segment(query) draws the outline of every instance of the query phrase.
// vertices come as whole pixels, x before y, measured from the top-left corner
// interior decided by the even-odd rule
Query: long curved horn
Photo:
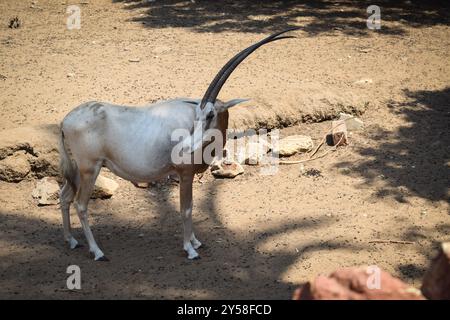
[[[289,31],[300,29],[296,27],[294,28],[287,29],[277,33],[271,35],[267,37],[255,44],[243,50],[237,54],[226,63],[217,74],[209,86],[202,100],[206,105],[207,99],[216,85],[220,78],[236,59],[248,50],[255,46],[264,44],[262,43]]]
[[[227,62],[217,74],[213,80],[210,84],[201,101],[200,107],[202,110],[208,101],[214,103],[220,90],[225,82],[231,74],[234,69],[249,55],[261,46],[270,42],[288,38],[294,38],[293,36],[289,36],[277,37],[287,32],[300,29],[299,27],[293,27],[271,35],[267,37],[255,44],[243,50],[237,54]]]

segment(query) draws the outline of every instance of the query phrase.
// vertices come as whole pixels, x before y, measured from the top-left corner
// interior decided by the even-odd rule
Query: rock
[[[246,150],[247,138],[245,137],[240,137],[242,138],[235,139],[231,139],[227,140],[227,142],[224,148],[224,158],[225,156],[228,160],[237,162],[242,165],[245,161],[246,156],[247,152]],[[216,161],[221,161],[220,159]]]
[[[100,174],[97,178],[91,197],[92,199],[101,198],[99,199],[104,199],[111,198],[119,186],[117,182]]]
[[[54,205],[59,203],[59,196],[60,188],[55,178],[45,177],[38,181],[35,187],[32,192],[32,197],[38,200],[38,205]]]
[[[244,163],[248,165],[257,165],[261,163],[263,158],[271,147],[268,143],[260,142],[249,141],[249,139],[241,138],[239,139],[233,139],[227,143],[226,149],[227,153],[232,149],[233,149],[234,157],[230,159],[228,156],[228,159],[238,162],[240,164]],[[233,148],[230,148],[231,143],[233,144]]]
[[[212,171],[217,170],[221,168],[221,164],[224,159],[222,158],[215,157],[210,164],[210,170]]]
[[[8,26],[10,28],[19,28],[21,26],[21,22],[18,17],[17,17],[10,19]]]
[[[303,135],[292,135],[294,136],[289,136],[279,140],[278,149],[275,149],[274,152],[278,152],[279,156],[284,157],[290,156],[300,152],[308,152],[312,150],[314,145],[311,137]]]
[[[19,182],[25,178],[30,172],[31,168],[26,155],[25,152],[17,152],[12,155],[7,157],[0,161],[0,180],[8,182]]]
[[[422,285],[421,290],[424,296],[425,296],[429,299],[450,300],[450,242],[446,242],[441,244],[439,252],[437,256],[431,263],[430,267],[425,274]]]
[[[133,185],[138,188],[142,188],[146,189],[148,188],[150,184],[147,182],[132,182]]]
[[[363,129],[364,125],[363,121],[356,117],[355,117],[352,115],[344,113],[340,113],[339,116],[339,120],[344,120],[348,130],[359,130]]]
[[[379,270],[378,278],[379,282],[379,286],[377,286],[375,281],[376,275],[373,269],[369,269],[369,267],[354,267],[340,269],[327,276],[318,276],[313,280],[305,284],[296,290],[293,297],[294,300],[421,300],[425,299],[422,295],[419,290],[411,287],[399,279],[393,277],[385,271]]]
[[[130,57],[129,62],[133,62],[136,63],[140,62],[140,58],[131,58]]]
[[[262,163],[264,158],[267,157],[267,153],[270,149],[271,151],[272,146],[268,141],[262,140],[263,141],[255,142],[251,142],[251,141],[246,144],[246,152],[244,158],[244,163],[248,165],[257,165]]]
[[[265,153],[262,151],[262,147],[259,143],[253,142],[248,142],[245,149],[244,159],[244,163],[250,165],[258,165],[260,162]]]
[[[60,171],[59,168],[59,153],[55,150],[44,154],[41,154],[37,157],[30,157],[29,162],[31,166],[32,175],[37,178],[42,178],[46,176],[59,176]]]
[[[337,121],[332,121],[332,132],[331,134],[334,147],[335,146],[340,146],[347,145],[348,143],[347,129],[346,124],[344,120],[335,120]]]
[[[245,172],[242,166],[238,163],[234,161],[226,160],[225,159],[221,161],[217,161],[214,165],[211,166],[211,170],[212,174],[216,177],[223,178],[233,178]]]
[[[361,48],[359,49],[358,50],[358,51],[363,53],[367,53],[373,50],[370,48]]]
[[[353,83],[358,84],[369,84],[373,83],[373,80],[371,79],[363,79],[356,81]]]
[[[305,167],[303,163],[302,162],[299,166],[299,171],[301,176],[302,175],[306,173],[306,171]]]
[[[47,176],[59,176],[59,159],[58,146],[59,126],[55,124],[37,127],[20,127],[12,129],[8,129],[0,131],[0,161],[17,153],[25,153],[31,168],[30,176],[40,178]]]

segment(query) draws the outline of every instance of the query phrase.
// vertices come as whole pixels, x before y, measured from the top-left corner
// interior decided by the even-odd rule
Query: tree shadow
[[[427,261],[432,261],[436,256],[441,243],[440,242],[429,236],[433,234],[438,234],[444,237],[450,233],[450,224],[443,224],[433,228],[420,228],[416,226],[411,226],[403,233],[402,240],[416,242],[419,254],[426,258]],[[399,263],[396,268],[399,273],[405,278],[412,279],[421,279],[424,277],[425,273],[429,266],[428,264],[424,266],[417,263]],[[422,241],[428,241],[429,245],[424,246]]]
[[[197,0],[193,1],[167,0],[146,1],[142,0],[113,0],[113,2],[123,2],[128,10],[145,10],[143,14],[131,20],[138,22],[149,28],[188,28],[196,32],[240,32],[263,33],[275,32],[293,26],[302,26],[304,31],[311,36],[323,33],[331,33],[338,31],[350,35],[365,35],[373,31],[366,27],[366,21],[369,15],[366,11],[368,6],[373,3],[362,1],[322,1],[292,0],[274,1],[266,0],[254,1],[248,0],[236,1],[232,0],[216,1]],[[403,35],[406,27],[424,27],[438,25],[448,25],[450,21],[449,11],[450,5],[447,1],[394,1],[384,0],[376,3],[381,9],[381,19],[382,27],[376,32],[383,34]]]
[[[391,196],[400,202],[407,202],[408,195],[413,195],[433,201],[449,201],[450,153],[450,133],[449,129],[450,121],[449,105],[450,97],[450,87],[441,90],[431,91],[404,91],[407,101],[402,103],[393,101],[388,103],[391,112],[397,117],[403,117],[407,120],[408,125],[403,126],[393,133],[374,126],[364,133],[370,139],[379,140],[380,144],[376,147],[362,147],[357,151],[366,158],[356,165],[346,162],[339,163],[340,167],[349,166],[366,179],[366,184],[372,184],[380,177],[386,182],[387,186],[378,192],[377,197]]]
[[[62,229],[59,223],[52,223],[25,213],[0,212],[0,243],[2,247],[13,249],[3,251],[0,261],[0,298],[26,298],[41,299],[50,298],[87,299],[96,298],[105,299],[118,298],[127,299],[198,298],[223,299],[289,299],[296,285],[282,280],[282,274],[304,254],[341,248],[354,251],[368,249],[359,245],[333,241],[329,242],[313,241],[298,244],[298,252],[264,252],[257,249],[259,244],[273,237],[296,230],[306,231],[330,225],[331,221],[326,217],[319,217],[312,223],[304,219],[273,227],[259,226],[250,234],[237,233],[225,227],[217,211],[217,204],[214,196],[204,196],[194,207],[194,223],[198,234],[205,247],[200,249],[202,260],[188,261],[182,248],[181,220],[175,202],[167,199],[167,189],[157,193],[153,188],[156,193],[154,199],[159,218],[142,226],[131,223],[126,217],[129,212],[120,212],[125,209],[105,210],[102,202],[96,201],[90,207],[92,228],[99,244],[111,261],[106,263],[93,261],[86,247],[70,251],[62,240]],[[66,289],[66,267],[74,264],[80,266],[82,274],[82,290],[73,292]],[[87,244],[80,228],[75,228],[74,235],[81,243]],[[220,183],[226,182],[208,184],[205,194],[212,195]]]

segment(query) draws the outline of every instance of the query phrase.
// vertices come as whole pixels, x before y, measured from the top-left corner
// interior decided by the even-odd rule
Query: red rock
[[[368,267],[341,268],[328,276],[318,276],[313,280],[305,284],[295,291],[293,299],[298,300],[419,300],[424,299],[419,290],[412,288],[402,281],[381,270],[378,274]]]
[[[450,242],[445,242],[447,243],[442,243],[439,252],[437,256],[431,263],[430,267],[425,274],[422,285],[421,290],[424,296],[429,299],[450,300]]]

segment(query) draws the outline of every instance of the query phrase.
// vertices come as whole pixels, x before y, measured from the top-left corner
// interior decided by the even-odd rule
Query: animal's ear
[[[233,99],[224,103],[223,108],[225,110],[234,106],[241,103],[249,101],[251,99]]]

